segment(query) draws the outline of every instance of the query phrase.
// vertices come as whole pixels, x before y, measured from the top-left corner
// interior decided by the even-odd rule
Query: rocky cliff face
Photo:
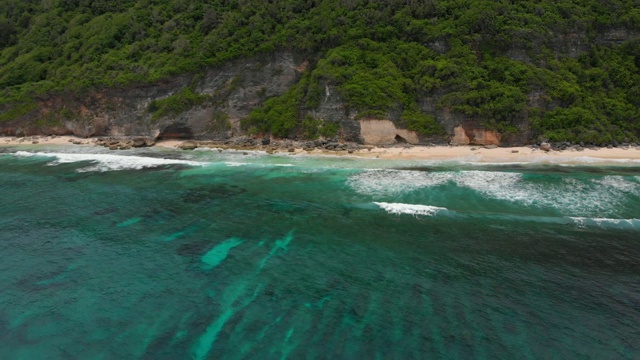
[[[283,94],[292,85],[297,82],[300,74],[304,70],[305,59],[289,52],[281,52],[270,56],[263,56],[231,62],[219,68],[209,70],[202,76],[191,75],[179,76],[155,84],[135,87],[94,90],[87,93],[71,93],[51,95],[38,100],[36,109],[21,118],[0,124],[0,133],[5,135],[64,134],[83,137],[98,136],[118,136],[141,135],[162,138],[218,139],[240,134],[239,120],[245,117],[267,98]],[[209,96],[206,100],[184,112],[155,117],[149,107],[152,101],[168,98],[188,86],[193,88],[196,93]]]
[[[269,98],[283,94],[299,81],[302,74],[310,65],[306,56],[286,51],[245,59],[239,59],[197,75],[184,75],[147,85],[99,89],[83,92],[49,94],[38,98],[31,111],[20,117],[0,123],[0,134],[9,135],[63,134],[83,137],[98,136],[126,136],[139,135],[162,139],[208,139],[221,140],[244,134],[239,122]],[[311,109],[299,108],[301,119],[306,115],[339,125],[338,137],[342,140],[373,144],[412,143],[429,143],[521,145],[532,141],[532,132],[525,114],[510,121],[516,131],[502,133],[485,127],[482,121],[436,105],[442,93],[420,99],[421,110],[433,116],[449,135],[437,138],[427,138],[404,128],[399,114],[391,113],[387,119],[359,119],[357,111],[348,107],[335,86],[326,83],[321,85],[324,89],[318,107]],[[563,34],[556,44],[565,54],[574,56],[586,51],[586,45],[595,42],[614,46],[638,34],[614,29],[599,35],[595,40],[585,38],[585,34]],[[172,97],[187,87],[204,100],[181,110],[157,115],[150,106],[154,102]],[[545,108],[544,93],[528,93],[527,107]],[[514,49],[508,54],[523,61],[528,61],[525,49]],[[439,51],[446,51],[446,43],[428,44]],[[9,108],[0,108],[0,114]]]
[[[74,135],[82,137],[101,136],[127,136],[138,135],[161,139],[207,139],[222,140],[243,134],[239,122],[268,98],[284,94],[300,77],[309,64],[305,57],[291,52],[279,52],[272,55],[234,61],[221,67],[209,70],[202,75],[184,75],[149,85],[121,88],[109,88],[80,93],[53,94],[39,99],[34,110],[20,118],[0,124],[0,134],[17,136],[43,134]],[[338,124],[340,140],[371,144],[409,143],[414,144],[434,142],[460,144],[494,144],[509,145],[525,143],[530,135],[526,118],[516,123],[521,133],[517,136],[511,136],[484,129],[481,122],[436,106],[437,96],[421,99],[421,110],[433,115],[448,133],[448,137],[426,138],[412,131],[404,129],[399,114],[390,114],[389,119],[358,119],[356,111],[347,107],[336,87],[324,83],[324,92],[318,107],[314,109],[301,109],[301,115],[310,114],[315,118]],[[149,105],[154,101],[165,99],[181,91],[186,87],[191,87],[196,94],[207,95],[206,100],[181,112],[155,117]],[[536,95],[531,94],[530,104],[536,106]]]
[[[0,124],[0,134],[22,136],[42,134],[75,135],[80,137],[103,136],[147,136],[159,139],[209,139],[222,140],[243,134],[239,122],[268,98],[284,94],[300,77],[309,64],[305,56],[285,51],[270,55],[238,60],[208,71],[202,75],[190,75],[178,76],[149,85],[94,90],[84,93],[68,93],[52,94],[38,99],[34,110],[22,117]],[[423,110],[434,115],[447,131],[451,138],[428,139],[410,130],[404,130],[398,114],[390,114],[389,120],[357,119],[357,112],[346,105],[337,89],[329,84],[324,84],[324,93],[316,109],[301,109],[301,115],[310,114],[315,118],[338,124],[340,140],[371,144],[447,142],[456,135],[455,128],[461,126],[471,134],[483,131],[482,125],[465,117],[435,107],[436,98],[423,99]],[[207,95],[207,100],[184,111],[155,117],[149,105],[154,101],[165,99],[179,92],[187,86],[200,95]],[[495,143],[500,136],[486,137],[471,135],[469,144]]]
[[[335,87],[328,84],[323,84],[324,88],[324,93],[319,105],[316,109],[310,109],[309,114],[315,118],[324,120],[330,122],[339,124],[340,128],[340,136],[344,141],[364,142],[362,136],[359,122],[355,119],[357,114],[354,110],[350,109],[346,106],[344,101]]]

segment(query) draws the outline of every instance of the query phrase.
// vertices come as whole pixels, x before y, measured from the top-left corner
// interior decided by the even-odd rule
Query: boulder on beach
[[[146,142],[145,138],[139,137],[137,137],[132,139],[132,143],[131,146],[134,147],[141,147],[146,146],[147,142]]]
[[[544,142],[542,144],[541,142],[539,149],[543,151],[547,151],[547,152],[551,150],[552,148],[550,143]]]
[[[193,150],[197,148],[198,146],[198,144],[194,141],[186,141],[177,146],[177,147],[183,150]]]

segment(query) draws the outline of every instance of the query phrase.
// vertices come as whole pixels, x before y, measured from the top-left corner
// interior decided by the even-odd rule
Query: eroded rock
[[[552,150],[552,147],[550,143],[544,142],[542,144],[541,142],[539,149],[543,151],[548,151]]]
[[[198,146],[197,142],[193,141],[186,141],[182,143],[177,147],[183,150],[193,150],[197,148]]]

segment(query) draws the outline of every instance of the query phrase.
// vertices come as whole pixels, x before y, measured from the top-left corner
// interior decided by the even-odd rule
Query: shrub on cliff
[[[210,98],[209,96],[196,94],[191,88],[186,87],[176,93],[163,99],[151,101],[148,107],[149,112],[153,113],[152,118],[157,119],[164,116],[174,114],[179,114],[188,110],[197,105],[199,105]]]

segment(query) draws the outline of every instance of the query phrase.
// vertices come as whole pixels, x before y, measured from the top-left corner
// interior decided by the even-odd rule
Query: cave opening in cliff
[[[409,142],[403,137],[399,135],[396,135],[395,138],[396,143],[398,143],[405,144]]]
[[[158,137],[159,140],[180,139],[193,139],[193,132],[191,128],[185,124],[170,124],[162,130]]]

